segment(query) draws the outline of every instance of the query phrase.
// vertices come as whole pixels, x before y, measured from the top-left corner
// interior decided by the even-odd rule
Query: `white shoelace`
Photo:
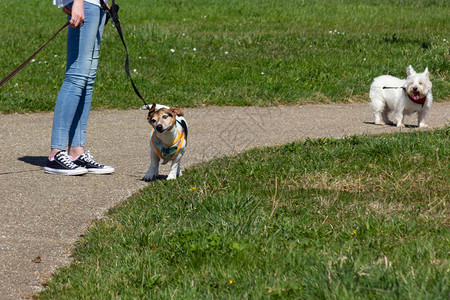
[[[89,150],[87,152],[83,154],[81,158],[87,162],[96,166],[101,167],[102,165],[96,162],[93,158],[93,156],[91,156]]]
[[[74,169],[79,167],[79,166],[72,162],[72,160],[70,156],[64,151],[61,151],[58,156],[58,160],[67,167],[71,169]]]

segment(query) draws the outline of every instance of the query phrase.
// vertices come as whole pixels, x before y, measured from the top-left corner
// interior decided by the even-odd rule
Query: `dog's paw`
[[[420,123],[422,124],[419,124],[419,128],[430,128],[430,126],[424,123]]]
[[[148,182],[155,181],[157,177],[158,176],[147,176],[147,175],[143,177],[142,180],[146,182]]]
[[[405,128],[405,125],[401,123],[398,123],[397,126],[397,128]]]
[[[166,180],[173,180],[177,179],[177,177],[176,173],[172,172],[169,172],[168,176],[167,176]]]

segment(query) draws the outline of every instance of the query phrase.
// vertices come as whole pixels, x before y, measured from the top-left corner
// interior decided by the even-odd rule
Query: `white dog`
[[[388,112],[394,112],[394,123],[399,127],[405,127],[403,121],[405,115],[410,115],[416,112],[418,113],[418,127],[425,128],[429,126],[424,121],[425,116],[431,106],[433,98],[432,93],[432,84],[429,78],[429,72],[427,67],[423,73],[416,73],[410,65],[407,69],[407,79],[401,79],[388,75],[383,75],[375,78],[371,86],[369,95],[371,100],[370,104],[374,112],[375,124],[379,125],[390,124],[394,124],[388,120]]]
[[[165,164],[172,160],[172,162],[167,178],[169,180],[175,179],[182,174],[180,161],[185,151],[187,143],[187,124],[182,111],[178,108],[154,104],[150,107],[144,106],[140,109],[149,109],[147,120],[153,128],[150,139],[150,156],[151,164],[143,179],[143,180],[148,181],[156,180],[159,174],[159,164],[161,158]]]

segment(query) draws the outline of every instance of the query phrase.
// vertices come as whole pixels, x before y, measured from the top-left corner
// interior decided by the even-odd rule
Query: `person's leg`
[[[66,74],[56,102],[53,122],[51,146],[51,156],[66,148],[70,132],[75,135],[77,126],[72,125],[79,124],[83,111],[88,113],[84,116],[86,125],[92,96],[92,85],[91,85],[89,94],[86,88],[90,80],[91,68],[93,65],[93,53],[97,42],[98,36],[100,16],[100,10],[97,6],[97,17],[93,13],[92,4],[86,2],[85,9],[86,16],[85,25],[79,29],[69,27],[68,33]],[[85,147],[81,143],[82,136],[81,127],[78,132],[78,141],[72,137],[71,139],[73,147]]]
[[[80,45],[84,45],[83,55],[89,63],[89,70],[85,69],[82,71],[88,71],[86,78],[86,85],[79,102],[73,121],[72,125],[69,131],[69,155],[73,157],[77,157],[85,152],[85,140],[88,121],[92,100],[93,90],[99,58],[101,41],[104,28],[106,13],[97,6],[90,3],[85,3],[85,22],[83,27],[88,28],[82,34],[80,38]]]
[[[110,174],[114,172],[114,168],[97,163],[90,154],[89,151],[85,154],[85,138],[92,98],[93,87],[95,80],[98,63],[101,41],[106,17],[105,12],[98,7],[89,3],[85,3],[85,17],[84,26],[78,29],[69,28],[67,59],[67,63],[66,76],[57,101],[57,105],[55,109],[54,126],[52,134],[52,153],[58,153],[55,157],[62,156],[60,150],[64,149],[68,139],[69,147],[69,153],[62,152],[69,157],[74,158],[68,162],[64,155],[63,168],[76,166],[90,173],[97,174]],[[61,170],[53,163],[52,168],[46,167],[46,172],[50,173],[71,175],[72,171]]]

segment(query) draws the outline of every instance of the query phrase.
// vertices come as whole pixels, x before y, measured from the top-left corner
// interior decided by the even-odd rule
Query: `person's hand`
[[[72,8],[71,10],[65,7],[63,11],[70,15],[71,15],[70,26],[74,28],[80,28],[83,26],[85,18],[84,9],[84,0],[74,0],[73,3]]]

